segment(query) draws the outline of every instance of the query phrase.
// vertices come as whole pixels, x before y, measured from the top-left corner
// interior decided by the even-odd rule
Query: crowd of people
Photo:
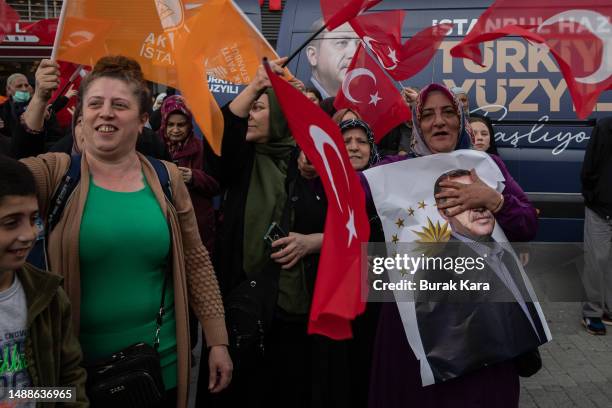
[[[15,343],[25,362],[19,376],[15,375],[16,386],[76,386],[77,406],[97,405],[90,367],[112,354],[143,341],[158,351],[164,392],[158,406],[186,407],[193,367],[192,350],[198,330],[202,329],[204,343],[197,390],[197,406],[335,407],[350,406],[390,407],[519,406],[519,372],[513,359],[485,367],[447,382],[422,388],[418,361],[407,343],[395,303],[368,303],[365,313],[353,322],[354,339],[339,341],[307,333],[308,317],[324,235],[327,203],[323,185],[313,165],[296,144],[263,66],[253,81],[222,110],[225,123],[221,155],[217,157],[196,134],[193,117],[185,99],[178,95],[152,96],[138,63],[126,57],[111,56],[100,59],[80,86],[72,124],[59,136],[50,99],[59,82],[59,65],[47,59],[39,63],[34,90],[19,74],[8,79],[8,101],[0,107],[1,155],[0,160],[0,316],[0,333],[23,333]],[[340,129],[351,165],[355,171],[461,149],[474,149],[489,153],[506,181],[501,193],[479,180],[462,183],[450,178],[439,183],[437,207],[448,220],[467,210],[490,213],[510,241],[529,241],[537,234],[537,213],[496,152],[493,124],[487,117],[470,116],[464,91],[434,84],[401,92],[413,113],[412,121],[399,126],[377,145],[370,127],[356,111],[333,108],[333,98],[322,99],[318,90],[295,83],[309,99],[327,112]],[[52,275],[25,263],[29,252],[42,235],[46,236],[47,266]],[[362,177],[371,227],[370,241],[385,241],[367,181]],[[79,176],[64,209],[56,211],[57,190],[65,187],[66,175],[77,160]],[[255,287],[265,309],[254,311],[245,306]],[[244,320],[255,314],[266,323],[244,332]],[[603,311],[593,306],[588,311],[591,323]],[[281,234],[267,243],[264,239],[275,227]],[[275,74],[284,75],[279,65],[270,64]],[[308,56],[316,61],[316,48]],[[48,229],[41,233],[38,220]]]

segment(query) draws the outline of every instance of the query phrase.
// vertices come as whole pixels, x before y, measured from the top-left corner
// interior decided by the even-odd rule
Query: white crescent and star
[[[314,143],[316,149],[324,162],[325,170],[329,179],[331,182],[338,206],[341,212],[344,213],[336,187],[327,156],[324,148],[326,144],[332,147],[342,166],[347,186],[350,186],[348,175],[342,156],[338,148],[329,134],[319,127],[315,125],[311,125],[309,128],[309,134]],[[350,246],[353,238],[357,238],[353,209],[349,205],[348,212],[348,220],[346,226],[349,235],[348,238],[348,246]]]
[[[348,71],[342,84],[342,91],[346,98],[353,103],[362,103],[364,102],[355,99],[350,93],[350,85],[353,80],[361,76],[367,76],[373,79],[375,85],[377,84],[377,80],[375,75],[369,69],[363,68],[355,68],[354,70]],[[376,93],[370,95],[370,100],[367,104],[374,104],[375,107],[378,102],[383,99],[378,96],[378,92],[374,92]]]
[[[376,56],[382,67],[386,70],[390,71],[396,69],[399,61],[396,55],[396,51],[390,47],[388,47],[389,51],[387,55],[394,64],[390,66],[387,66],[378,53],[371,44],[374,42],[380,44],[380,42],[373,38],[368,36],[364,36],[363,41],[366,45]]]
[[[580,21],[588,21],[590,27],[597,27],[601,33],[594,32],[585,25],[582,26],[587,28],[592,34],[601,40],[602,44],[602,57],[600,65],[594,72],[589,75],[575,78],[575,81],[586,84],[596,84],[606,81],[612,74],[612,26],[608,17],[592,10],[578,9],[573,9],[556,14],[549,18],[539,25],[537,31],[541,30],[544,26],[567,21],[571,21],[580,24]],[[602,29],[600,22],[605,21],[604,27]]]

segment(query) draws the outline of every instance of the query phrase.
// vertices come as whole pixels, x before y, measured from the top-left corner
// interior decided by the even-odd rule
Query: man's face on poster
[[[306,50],[307,57],[312,70],[312,75],[330,96],[335,96],[340,88],[346,74],[348,68],[357,49],[359,39],[348,23],[346,23],[331,32],[326,31],[320,35],[319,39],[312,41]]]
[[[469,238],[476,239],[492,235],[495,224],[495,219],[491,211],[485,208],[478,208],[464,211],[453,217],[448,217],[443,211],[439,211],[440,215],[447,220],[453,231]],[[468,184],[473,184],[469,175],[464,175],[459,177],[454,177],[447,179],[457,183]],[[438,200],[440,203],[442,200]]]

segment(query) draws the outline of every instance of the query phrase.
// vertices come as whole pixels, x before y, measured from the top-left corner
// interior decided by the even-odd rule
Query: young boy
[[[66,295],[61,287],[62,280],[59,276],[39,270],[26,263],[26,258],[36,239],[38,230],[35,223],[38,213],[38,207],[33,176],[24,164],[0,154],[0,407],[34,406],[33,402],[16,399],[14,391],[27,387],[76,387],[76,403],[69,403],[65,405],[83,407],[88,406],[85,390],[86,372],[80,365],[82,356],[79,343],[72,331],[70,305]]]

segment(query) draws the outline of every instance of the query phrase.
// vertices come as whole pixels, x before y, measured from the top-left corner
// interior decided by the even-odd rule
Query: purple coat
[[[518,408],[520,389],[519,377],[513,362],[509,361],[494,365],[444,383],[422,387],[418,362],[407,340],[399,313],[395,303],[384,303],[381,310],[373,353],[370,379],[369,408],[403,408],[408,407],[431,408],[490,408]],[[504,205],[496,215],[496,219],[501,226],[509,241],[527,241],[533,239],[537,231],[537,218],[536,211],[521,188],[511,176],[500,157],[491,155],[505,177]],[[366,179],[363,175],[361,179],[370,211],[374,205],[370,189]],[[411,156],[391,156],[384,159],[380,164],[387,164],[411,158]]]
[[[215,213],[212,202],[212,198],[221,192],[217,181],[203,170],[203,142],[194,136],[191,136],[181,149],[172,153],[172,160],[180,167],[186,167],[192,169],[192,180],[187,185],[196,216],[200,235],[203,243],[210,253],[213,251],[216,232],[216,220]]]

